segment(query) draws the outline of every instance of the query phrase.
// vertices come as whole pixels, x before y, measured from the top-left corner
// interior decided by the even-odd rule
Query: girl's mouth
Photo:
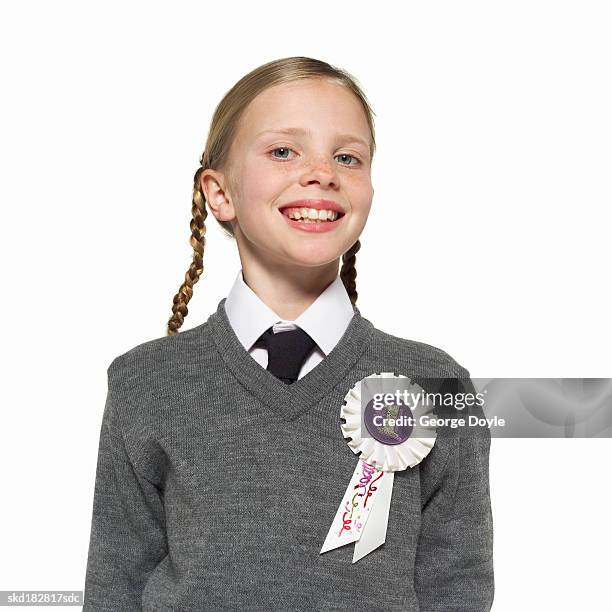
[[[319,209],[300,207],[301,208],[289,207],[279,210],[291,227],[305,231],[312,232],[326,232],[335,229],[341,222],[345,215],[345,213],[340,212],[329,209]]]

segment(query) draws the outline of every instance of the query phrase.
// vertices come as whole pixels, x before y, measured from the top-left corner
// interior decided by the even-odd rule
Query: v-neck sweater
[[[241,345],[227,318],[223,299],[205,323],[179,334],[148,341],[115,358],[108,368],[108,392],[101,425],[83,610],[377,610],[478,612],[490,610],[493,599],[493,527],[489,489],[489,431],[485,428],[438,427],[434,447],[417,466],[395,473],[385,544],[352,564],[353,544],[319,554],[358,459],[341,434],[340,409],[346,394],[358,381],[374,373],[391,372],[411,377],[469,377],[469,372],[441,349],[381,332],[355,308],[350,324],[336,346],[315,368],[289,386],[258,364]]]

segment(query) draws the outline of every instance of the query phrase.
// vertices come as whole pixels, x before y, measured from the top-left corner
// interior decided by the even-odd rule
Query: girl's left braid
[[[205,237],[206,230],[205,221],[207,214],[205,197],[201,189],[200,177],[205,168],[202,166],[195,172],[192,205],[192,218],[190,222],[191,234],[189,241],[193,249],[193,260],[185,275],[185,280],[174,297],[172,308],[173,315],[169,320],[167,326],[167,336],[175,335],[183,323],[188,313],[187,305],[193,294],[193,287],[198,281],[203,271],[203,255],[206,242]]]
[[[356,279],[357,273],[355,263],[356,265],[356,253],[360,250],[361,246],[359,238],[350,248],[347,252],[342,255],[342,265],[340,275],[342,281],[348,294],[352,304],[356,304],[358,294],[356,288]]]

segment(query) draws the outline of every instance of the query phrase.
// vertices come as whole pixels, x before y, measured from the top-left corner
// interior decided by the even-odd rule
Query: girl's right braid
[[[359,239],[358,239],[347,252],[343,254],[342,259],[343,263],[341,268],[340,277],[343,282],[352,304],[356,303],[358,295],[356,288],[356,278],[357,274],[355,265],[356,259],[356,254],[359,250],[361,246]]]
[[[169,320],[167,326],[167,336],[175,335],[183,323],[188,313],[187,305],[193,294],[193,287],[198,281],[203,271],[203,256],[206,230],[205,221],[207,214],[205,197],[201,189],[200,177],[205,168],[202,166],[195,172],[192,205],[192,218],[190,222],[191,234],[189,241],[193,249],[193,260],[185,275],[185,280],[174,297],[172,308],[173,315]]]

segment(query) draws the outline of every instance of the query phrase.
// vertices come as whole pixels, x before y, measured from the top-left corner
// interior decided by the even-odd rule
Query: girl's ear
[[[222,173],[211,169],[208,169],[202,172],[200,179],[200,187],[207,203],[212,213],[218,221],[230,221],[236,218],[234,207],[232,203],[231,196],[225,186],[226,182],[225,178]]]

